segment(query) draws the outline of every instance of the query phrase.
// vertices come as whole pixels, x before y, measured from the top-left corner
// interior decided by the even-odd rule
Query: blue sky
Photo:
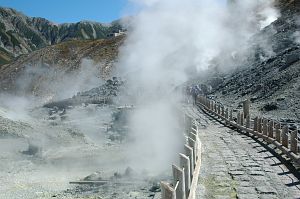
[[[130,0],[0,0],[0,6],[5,7],[10,7],[22,12],[26,15],[34,17],[42,17],[56,23],[65,23],[78,22],[83,20],[87,20],[107,23],[120,18],[127,14],[133,14],[137,12],[139,8],[128,3]],[[227,0],[216,0],[223,4]]]
[[[89,20],[101,22],[110,22],[114,20],[118,19],[128,12],[128,7],[127,0],[0,0],[0,6],[5,7],[10,7],[22,12],[26,15],[34,17],[36,16],[45,18],[49,20],[57,23],[70,22],[77,22],[83,20]]]

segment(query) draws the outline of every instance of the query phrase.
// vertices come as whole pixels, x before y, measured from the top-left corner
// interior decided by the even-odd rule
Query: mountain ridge
[[[16,57],[20,55],[29,53],[35,50],[40,49],[49,45],[57,44],[61,42],[72,40],[99,39],[103,39],[107,37],[107,35],[113,32],[117,32],[123,29],[120,20],[113,21],[112,23],[107,24],[89,21],[82,21],[75,23],[68,23],[56,24],[44,18],[38,17],[29,17],[14,9],[8,8],[0,7],[0,65],[8,63]]]

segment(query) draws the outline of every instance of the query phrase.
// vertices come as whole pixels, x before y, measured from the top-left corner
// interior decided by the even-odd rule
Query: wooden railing
[[[184,146],[184,153],[179,154],[180,166],[172,165],[173,179],[173,183],[161,182],[162,199],[195,199],[197,185],[198,183],[198,178],[200,170],[201,162],[201,143],[198,137],[198,126],[196,121],[185,115],[185,125],[188,127],[185,135],[186,139],[186,142]]]
[[[294,130],[290,131],[288,125],[283,125],[279,122],[273,120],[260,117],[255,117],[254,120],[251,120],[250,109],[250,101],[246,99],[243,103],[243,111],[238,111],[236,115],[236,119],[234,121],[233,111],[223,106],[219,103],[213,100],[209,99],[205,96],[199,96],[196,101],[196,103],[203,111],[217,119],[224,121],[226,126],[232,126],[238,129],[238,130],[246,132],[263,139],[265,141],[270,144],[273,144],[279,149],[287,156],[292,159],[295,163],[300,164],[300,160],[298,144],[299,143],[298,134],[298,130]]]

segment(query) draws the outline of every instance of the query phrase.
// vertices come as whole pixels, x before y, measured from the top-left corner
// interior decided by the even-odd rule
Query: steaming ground
[[[123,127],[117,124],[115,117],[120,115],[120,110],[116,106],[88,105],[81,105],[65,111],[52,109],[40,108],[30,109],[27,115],[14,121],[12,115],[14,115],[9,109],[0,108],[0,179],[1,183],[0,190],[0,198],[7,198],[11,199],[18,198],[105,198],[153,198],[158,189],[155,185],[159,180],[154,177],[145,179],[140,176],[148,176],[127,167],[131,164],[127,154],[128,141],[124,135],[119,133]],[[83,185],[81,186],[68,184],[72,181],[80,180],[96,172],[98,173],[91,176],[95,179],[107,179],[112,182],[107,185],[98,186]],[[118,184],[114,182],[122,182]]]

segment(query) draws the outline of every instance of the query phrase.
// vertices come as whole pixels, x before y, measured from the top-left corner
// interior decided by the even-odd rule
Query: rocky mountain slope
[[[106,38],[109,33],[115,32],[121,30],[122,28],[118,20],[109,24],[105,24],[94,22],[84,21],[76,23],[55,24],[43,18],[29,17],[13,9],[0,7],[0,65],[11,62],[10,61],[15,57],[22,54],[26,54],[49,45],[57,44],[61,42],[72,40],[93,39],[101,39]]]
[[[122,44],[124,40],[125,36],[120,36],[115,38],[107,39],[91,40],[69,41],[54,45],[49,46],[32,52],[28,54],[19,56],[14,62],[0,66],[0,81],[1,83],[0,90],[5,91],[15,91],[22,90],[22,92],[31,93],[37,95],[41,92],[47,92],[42,85],[46,83],[44,82],[53,84],[67,78],[67,74],[72,74],[72,72],[80,72],[80,67],[84,65],[86,72],[93,71],[96,65],[97,71],[92,75],[106,79],[111,73],[113,64],[116,62],[118,54],[118,49]],[[93,60],[88,63],[82,64],[85,59]]]
[[[256,114],[262,114],[280,120],[292,119],[298,123],[300,119],[300,31],[300,2],[292,0],[290,1],[279,1],[278,5],[281,10],[281,17],[252,38],[256,43],[260,42],[262,38],[268,38],[269,45],[272,50],[272,55],[266,59],[259,59],[261,51],[253,42],[256,49],[256,58],[246,65],[239,68],[231,73],[218,78],[219,82],[212,93],[223,103],[234,108],[240,108],[240,103],[243,99],[250,98],[253,103],[252,110],[256,110]],[[209,81],[209,84],[214,84],[213,81]]]

